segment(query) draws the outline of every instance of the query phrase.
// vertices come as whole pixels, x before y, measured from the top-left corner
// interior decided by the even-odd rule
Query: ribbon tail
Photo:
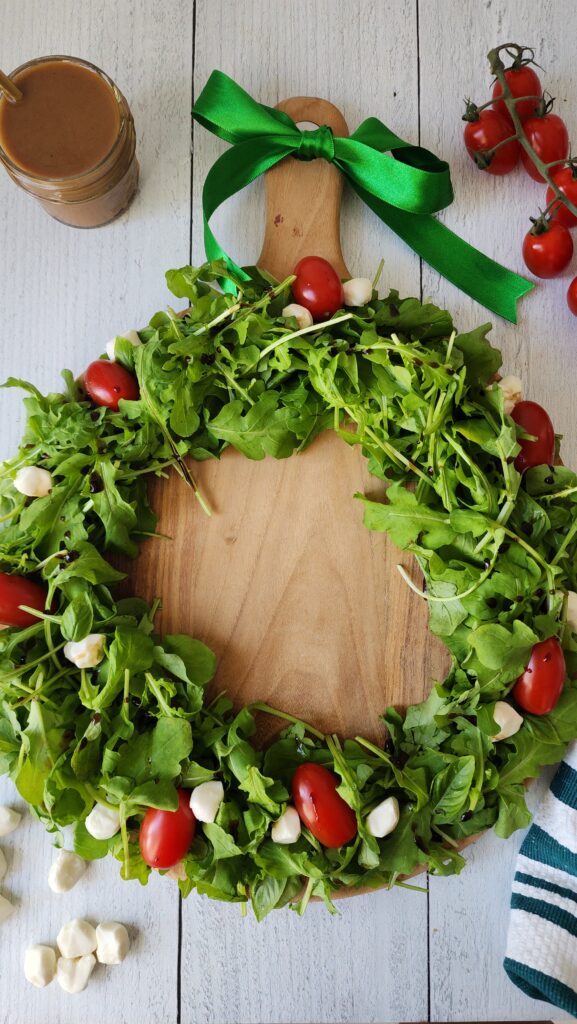
[[[534,287],[533,283],[496,262],[465,241],[436,219],[427,215],[411,214],[393,207],[351,182],[352,186],[364,203],[436,271],[486,308],[513,323],[517,323],[517,301]]]

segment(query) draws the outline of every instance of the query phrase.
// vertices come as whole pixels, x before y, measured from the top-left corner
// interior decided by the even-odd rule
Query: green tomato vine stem
[[[542,161],[529,142],[526,136],[516,108],[517,99],[513,98],[505,73],[505,66],[500,55],[503,50],[513,57],[512,50],[520,56],[524,48],[514,43],[507,43],[490,50],[487,56],[491,72],[501,85],[502,95],[498,98],[504,102],[513,122],[515,133],[511,138],[516,138],[557,198],[577,217],[577,207],[568,199],[555,182],[549,172],[550,168],[560,164],[565,165],[567,160],[557,161],[547,164]]]

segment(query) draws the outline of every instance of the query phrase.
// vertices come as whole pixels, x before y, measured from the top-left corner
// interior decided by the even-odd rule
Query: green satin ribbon
[[[451,204],[453,195],[448,164],[427,150],[402,140],[377,118],[367,118],[349,138],[334,137],[330,127],[322,126],[313,131],[301,131],[286,113],[259,103],[223,72],[216,70],[211,74],[192,111],[194,118],[206,128],[233,145],[214,164],[207,175],[203,192],[204,238],[207,257],[211,260],[221,258],[244,280],[247,276],[224,251],[212,233],[209,223],[211,216],[224,201],[290,154],[300,160],[325,159],[338,168],[362,200],[421,257],[441,274],[484,306],[516,324],[516,301],[535,286],[491,259],[470,245],[430,215]]]

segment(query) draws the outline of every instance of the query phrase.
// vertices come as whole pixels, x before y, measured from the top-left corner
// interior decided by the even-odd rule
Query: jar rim
[[[78,57],[62,54],[52,54],[41,57],[34,58],[20,65],[8,74],[12,78],[28,68],[40,64],[61,61],[67,61],[85,67],[99,75],[111,89],[118,107],[120,119],[118,133],[111,148],[98,163],[79,174],[57,177],[48,177],[44,175],[37,175],[24,169],[9,156],[0,143],[0,161],[15,172],[18,177],[34,183],[56,184],[76,182],[80,183],[105,167],[123,139],[126,132],[127,117],[122,105],[126,106],[126,101],[113,80],[103,70],[93,63]]]

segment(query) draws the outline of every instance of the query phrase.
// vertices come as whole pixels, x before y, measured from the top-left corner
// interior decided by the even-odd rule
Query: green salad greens
[[[226,792],[215,822],[198,828],[179,885],[184,896],[194,889],[216,899],[252,904],[257,918],[289,902],[302,914],[311,896],[321,896],[332,910],[331,895],[343,886],[390,886],[421,865],[439,875],[462,869],[458,841],[491,826],[503,837],[529,822],[523,783],[562,757],[567,742],[577,736],[577,640],[563,619],[566,592],[577,589],[577,476],[564,466],[534,468],[521,477],[513,465],[518,448],[515,422],[504,413],[502,390],[493,381],[502,359],[486,338],[489,325],[458,335],[447,312],[395,292],[305,330],[281,316],[292,278],[279,284],[252,268],[249,283],[235,279],[222,262],[168,272],[170,290],[191,305],[186,315],[158,312],[140,334],[140,348],[118,339],[117,358],[139,378],[140,400],[120,402],[119,412],[96,407],[67,370],[64,392],[44,396],[31,384],[11,379],[6,384],[26,389],[27,424],[18,456],[3,465],[0,481],[0,571],[41,579],[48,588],[47,610],[30,627],[5,629],[0,635],[0,765],[50,832],[72,824],[75,850],[86,858],[117,857],[124,877],[146,882],[151,872],[140,855],[137,831],[146,807],[176,809],[177,790],[218,777]],[[387,532],[394,543],[414,554],[425,578],[431,629],[452,652],[452,668],[423,704],[383,713],[389,736],[383,749],[363,739],[329,736],[289,716],[280,737],[263,751],[252,743],[261,706],[234,708],[228,697],[205,694],[217,664],[211,650],[188,636],[158,636],[153,626],[157,606],[116,594],[122,575],[102,552],[137,556],[140,539],[155,533],[155,517],[148,503],[146,477],[174,468],[194,484],[184,459],[216,459],[229,444],[253,460],[301,452],[326,428],[336,431],[347,444],[361,445],[372,473],[389,483],[386,503],[362,500],[367,528]],[[287,804],[295,768],[307,760],[329,766],[340,778],[339,792],[358,815],[357,839],[337,850],[324,848],[306,829],[292,846],[271,841],[271,826]],[[569,676],[557,707],[547,717],[528,716],[514,737],[495,744],[494,702],[507,696],[538,639],[561,637]],[[63,654],[64,645],[93,633],[105,634],[105,656],[96,669],[78,669]],[[393,833],[380,841],[367,832],[365,815],[388,794],[399,798],[401,820]],[[94,840],[83,823],[97,800],[119,810],[121,831],[109,841]],[[33,465],[49,470],[55,485],[47,497],[24,499],[13,485],[18,468]],[[210,284],[218,279],[237,287],[235,296]]]

